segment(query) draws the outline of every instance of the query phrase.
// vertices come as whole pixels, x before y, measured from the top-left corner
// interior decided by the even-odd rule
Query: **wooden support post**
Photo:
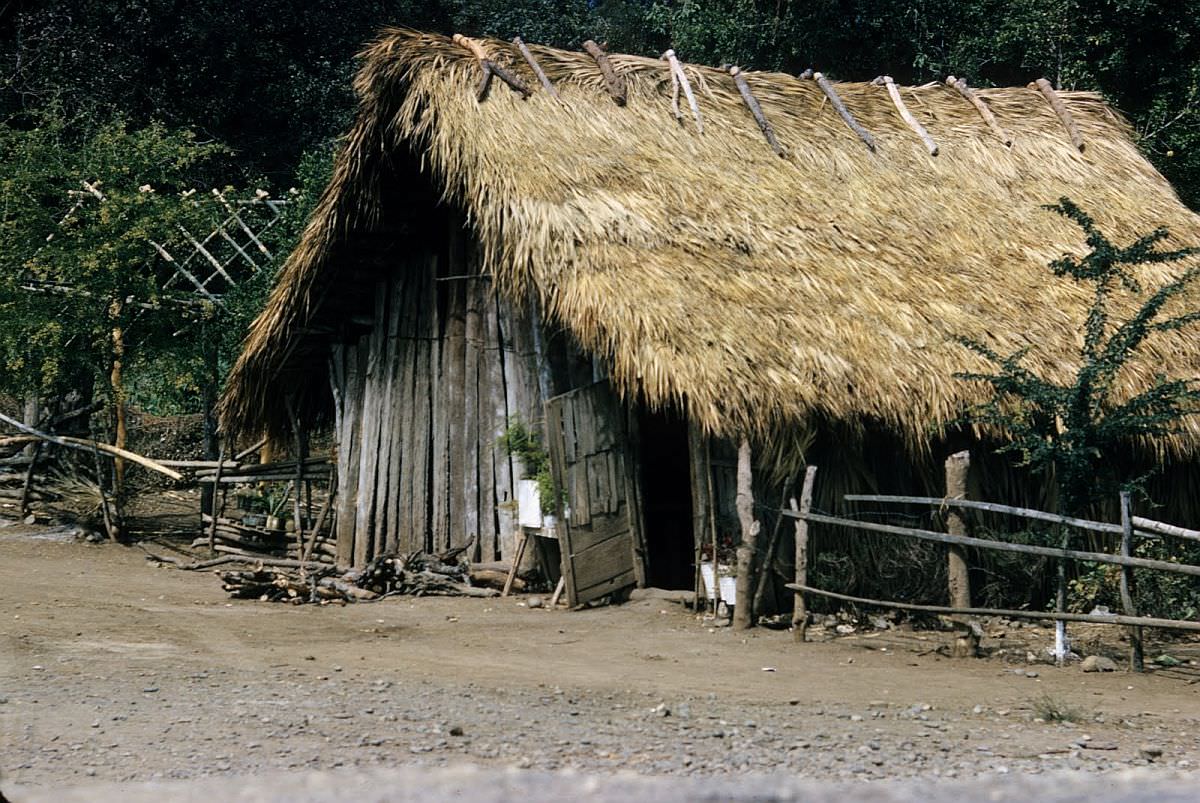
[[[293,432],[293,443],[295,451],[295,472],[293,502],[294,530],[297,539],[298,549],[297,557],[302,556],[304,541],[304,523],[301,507],[301,496],[305,481],[304,476],[304,467],[306,458],[305,439],[295,401],[294,396],[288,395],[284,399]],[[216,518],[214,513],[214,523]]]
[[[512,38],[513,44],[517,46],[530,68],[541,84],[551,96],[558,98],[559,94],[557,90],[547,77],[544,71],[520,36]]]
[[[1056,573],[1056,586],[1055,609],[1056,613],[1061,614],[1066,611],[1067,595],[1066,564],[1067,559],[1064,555],[1057,560]],[[1065,620],[1060,619],[1055,622],[1055,642],[1053,652],[1057,666],[1063,666],[1069,652],[1069,643],[1066,630]],[[1067,550],[1070,544],[1070,532],[1066,527],[1062,527],[1061,550]]]
[[[223,440],[219,449],[218,462],[214,477],[212,504],[210,512],[211,520],[208,541],[209,552],[215,554],[216,538],[216,532],[221,512],[224,505],[225,491],[221,483],[222,473],[224,466],[224,458],[225,452]]]
[[[821,89],[844,122],[864,143],[873,152],[876,148],[876,144],[872,135],[864,128],[857,121],[849,111],[831,83],[820,71],[813,73],[813,79]]]
[[[1131,557],[1133,534],[1130,491],[1124,489],[1120,494],[1121,522],[1122,526],[1121,555],[1125,557]],[[1127,565],[1122,567],[1120,581],[1120,592],[1124,614],[1131,617],[1138,616],[1137,608],[1133,598],[1134,588],[1133,568]],[[1144,672],[1143,633],[1141,627],[1131,627],[1129,631],[1131,647],[1131,669],[1136,672]]]
[[[33,479],[39,458],[42,453],[45,441],[39,441],[33,447],[33,451],[29,458],[29,462],[23,483],[19,505],[19,516],[23,519],[30,514],[30,499],[33,488]]]
[[[688,440],[692,506],[693,510],[694,562],[694,610],[699,611],[707,602],[701,568],[703,560],[703,550],[709,529],[709,520],[712,515],[711,468],[708,462],[707,437],[701,429],[692,419],[688,420]]]
[[[733,66],[729,71],[745,104],[750,111],[760,129],[775,153],[782,158],[786,158],[786,152],[776,137],[773,128],[765,117],[760,105],[751,90],[745,77],[737,66]]]
[[[967,608],[971,606],[970,581],[965,549],[962,545],[949,544],[947,548],[948,556],[948,590],[951,607]],[[964,450],[949,456],[945,462],[946,498],[963,499],[967,493],[967,481],[970,463],[970,452]],[[956,623],[956,641],[952,651],[953,657],[976,657],[978,653],[978,641],[975,628],[966,623]],[[947,533],[958,536],[967,536],[965,522],[958,508],[950,508],[947,514]]]
[[[529,536],[525,533],[523,528],[520,528],[517,534],[517,543],[514,556],[511,559],[511,565],[501,593],[501,597],[505,597],[509,596],[514,581],[518,573],[527,548],[528,540]]]
[[[1006,147],[1012,147],[1012,137],[1003,129],[990,109],[972,88],[968,86],[965,80],[951,75],[947,77],[945,83],[950,87],[956,90],[971,103],[994,134],[1003,142]]]
[[[803,518],[798,517],[795,522],[795,584],[799,586],[807,586],[808,548],[808,522]],[[817,466],[810,465],[806,469],[799,506],[794,498],[790,500],[790,508],[800,516],[807,515],[811,510]],[[804,592],[797,590],[794,594],[794,607],[792,619],[794,641],[801,643],[805,641],[808,621]]]
[[[627,102],[627,89],[624,79],[616,73],[607,55],[595,41],[588,39],[583,44],[583,48],[593,59],[596,63],[604,80],[607,91],[618,106],[625,106]]]
[[[1047,79],[1040,78],[1028,85],[1032,89],[1038,90],[1048,102],[1059,118],[1067,132],[1074,146],[1081,152],[1085,150],[1085,144],[1077,125],[1065,104]]]
[[[737,569],[734,612],[732,624],[735,629],[747,629],[753,625],[752,606],[752,580],[756,562],[757,539],[760,529],[760,522],[754,518],[753,478],[751,460],[751,450],[748,440],[742,439],[738,454],[736,504],[741,530],[741,541],[737,550]]]
[[[775,558],[781,532],[785,518],[782,514],[783,505],[787,503],[797,478],[793,475],[788,477],[783,484],[782,497],[779,504],[780,512],[777,516],[765,549],[762,554],[762,560],[757,579],[753,602],[752,616],[756,618],[761,615],[764,608],[766,593],[775,574]]]

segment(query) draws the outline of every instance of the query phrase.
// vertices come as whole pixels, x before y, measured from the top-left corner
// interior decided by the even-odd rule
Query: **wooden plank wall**
[[[411,254],[391,276],[377,283],[371,330],[350,343],[336,345],[331,352],[330,375],[334,390],[340,496],[337,517],[339,563],[361,565],[382,552],[437,551],[474,541],[472,558],[495,561],[513,554],[516,538],[516,484],[526,473],[520,461],[511,459],[499,442],[510,422],[519,421],[539,432],[543,424],[533,324],[529,313],[495,297],[489,278],[478,274],[478,256],[460,234],[443,254]]]

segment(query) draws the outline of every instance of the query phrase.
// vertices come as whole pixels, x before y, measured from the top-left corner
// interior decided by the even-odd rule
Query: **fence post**
[[[970,583],[965,548],[951,543],[948,547],[948,589],[951,607],[967,609],[971,607]],[[946,499],[965,499],[967,495],[967,481],[970,464],[970,452],[965,450],[950,455],[945,462],[945,473]],[[965,622],[957,622],[956,627],[956,636],[953,652],[953,657],[975,657],[978,652],[978,639],[972,626]],[[950,535],[967,536],[966,524],[958,508],[950,507],[947,513],[947,531]]]
[[[800,587],[808,584],[807,576],[808,556],[807,552],[808,540],[808,522],[803,518],[797,517],[794,522],[795,538],[795,576],[794,583]],[[792,619],[794,641],[802,643],[806,640],[807,618],[806,603],[803,592],[797,590],[794,595],[794,607]],[[790,508],[802,516],[810,513],[817,466],[809,465],[806,470],[799,506],[794,498],[790,500]]]
[[[1133,534],[1130,492],[1124,489],[1120,494],[1120,502],[1122,533],[1121,544],[1121,556],[1131,557]],[[1124,614],[1137,617],[1138,613],[1133,599],[1134,585],[1133,569],[1129,566],[1121,566],[1120,592]],[[1130,627],[1131,659],[1131,669],[1136,672],[1144,672],[1144,663],[1142,627]]]

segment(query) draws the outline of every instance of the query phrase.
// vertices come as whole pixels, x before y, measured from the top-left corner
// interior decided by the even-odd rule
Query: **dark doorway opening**
[[[640,459],[641,498],[648,568],[647,585],[668,589],[693,589],[695,568],[694,559],[693,515],[687,423],[681,415],[672,410],[652,411],[640,406],[638,416]]]

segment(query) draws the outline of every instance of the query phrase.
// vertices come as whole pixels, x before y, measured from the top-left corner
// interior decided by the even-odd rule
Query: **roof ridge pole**
[[[1074,146],[1082,153],[1086,148],[1080,132],[1068,108],[1048,80],[1043,77],[1027,85],[1031,89],[1039,90],[1048,102],[1059,118],[1069,135]]]
[[[782,158],[786,158],[786,152],[776,137],[772,127],[765,117],[760,105],[753,94],[743,73],[737,66],[732,66],[729,70],[745,104],[755,119],[764,136],[776,154]]]
[[[812,78],[819,86],[848,127],[858,135],[871,151],[876,150],[876,143],[872,135],[858,123],[846,107],[831,83],[823,73],[817,71],[813,73]]]
[[[939,147],[922,124],[914,117],[904,102],[894,81],[891,76],[882,75],[873,82],[885,86],[893,103],[904,122],[921,138],[932,157],[936,157],[939,152]]]
[[[676,55],[674,49],[669,49],[661,55],[667,61],[676,86],[676,94],[673,102],[677,118],[679,117],[678,104],[678,89],[681,88],[695,119],[698,132],[703,134],[703,122],[696,98],[681,64]]]
[[[608,92],[618,106],[625,106],[627,102],[627,88],[624,79],[616,73],[607,55],[595,41],[588,39],[583,44],[583,48],[595,61],[605,82]]]
[[[975,107],[980,116],[1006,147],[1011,147],[1013,142],[1012,138],[1000,125],[997,119],[990,109],[972,88],[968,86],[966,80],[950,75],[945,80],[946,85],[956,90]]]
[[[541,84],[552,97],[559,98],[559,94],[556,88],[546,75],[542,68],[531,52],[526,44],[520,36],[516,36],[511,41],[519,50],[534,74]]]
[[[478,41],[457,33],[452,36],[452,41],[472,53],[476,58],[483,72],[483,75],[477,89],[477,101],[482,102],[488,95],[492,75],[501,79],[515,91],[521,94],[523,99],[527,97],[533,93],[520,79],[508,70],[489,58],[486,52]]]

